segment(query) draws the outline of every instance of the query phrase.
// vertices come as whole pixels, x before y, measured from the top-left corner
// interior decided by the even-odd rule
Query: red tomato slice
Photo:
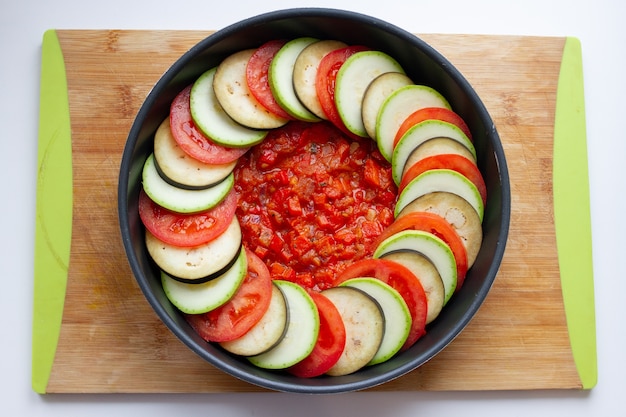
[[[209,210],[200,213],[184,214],[171,211],[160,206],[151,200],[142,188],[139,197],[139,214],[143,224],[158,239],[169,244],[181,247],[197,246],[211,241],[226,230],[235,215],[237,207],[238,197],[236,193],[231,191],[221,203]]]
[[[442,217],[434,213],[428,212],[417,211],[398,218],[389,226],[382,233],[373,244],[374,249],[385,239],[403,230],[418,230],[431,233],[442,239],[450,248],[456,260],[457,272],[457,283],[456,292],[460,289],[463,284],[468,268],[467,252],[459,235],[449,223]]]
[[[411,314],[412,320],[412,326],[408,337],[405,343],[401,349],[402,352],[410,347],[425,333],[425,329],[427,309],[427,299],[423,288],[419,280],[408,268],[393,261],[382,259],[363,259],[354,263],[349,266],[339,274],[335,283],[337,285],[351,278],[364,277],[371,277],[376,278],[388,284],[393,288],[398,291],[405,301]]]
[[[366,46],[354,45],[332,51],[325,55],[320,62],[316,76],[316,90],[322,109],[330,122],[340,129],[346,134],[354,138],[358,136],[351,132],[346,127],[341,118],[336,107],[335,100],[335,85],[337,73],[343,64],[349,57],[355,53],[368,50]]]
[[[247,276],[234,296],[225,304],[207,313],[196,315],[186,315],[186,319],[195,331],[204,339],[211,342],[223,342],[233,340],[242,336],[258,322],[268,309],[271,300],[272,284],[269,272],[265,264],[253,253],[246,249],[248,264],[248,272]]]
[[[296,376],[304,378],[310,378],[325,374],[339,359],[343,352],[346,341],[346,336],[345,327],[339,312],[333,303],[324,295],[314,291],[309,291],[318,309],[320,320],[320,326],[318,340],[312,352],[305,359],[286,370]]]
[[[458,127],[472,142],[472,135],[470,130],[464,120],[456,113],[449,109],[434,107],[418,109],[407,117],[400,126],[394,139],[394,147],[405,133],[413,126],[425,120],[441,120],[452,124]]]
[[[236,160],[244,154],[249,149],[245,148],[229,148],[221,146],[213,141],[196,128],[193,122],[191,114],[189,101],[191,86],[188,86],[179,93],[173,101],[170,108],[170,123],[173,137],[183,151],[192,157],[204,163],[217,165],[230,163]]]
[[[422,173],[428,170],[435,169],[448,169],[453,170],[463,175],[471,181],[477,188],[482,198],[483,204],[486,204],[487,194],[486,185],[480,171],[474,162],[461,155],[455,154],[439,154],[421,159],[410,167],[403,176],[398,187],[398,193],[402,192],[408,183]]]
[[[273,40],[267,42],[259,47],[249,59],[246,69],[246,78],[249,90],[252,94],[262,106],[275,115],[285,119],[293,119],[277,102],[274,97],[271,90],[269,80],[269,68],[272,60],[276,54],[287,41],[282,40]]]

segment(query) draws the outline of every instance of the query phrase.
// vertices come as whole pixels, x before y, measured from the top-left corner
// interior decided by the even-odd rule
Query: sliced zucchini
[[[313,113],[301,102],[296,93],[294,79],[294,69],[296,60],[303,49],[319,40],[309,37],[301,37],[290,41],[283,45],[271,61],[269,69],[269,83],[271,91],[277,103],[291,116],[297,119],[310,122],[316,122],[321,119]]]
[[[426,194],[434,192],[446,192],[458,195],[467,201],[475,210],[481,222],[484,214],[484,206],[481,194],[475,184],[471,182],[468,178],[456,171],[449,169],[432,169],[424,172],[409,182],[398,197],[395,209],[395,213],[396,217],[412,201]]]
[[[213,87],[216,68],[212,68],[201,75],[195,82],[192,87],[190,94],[190,109],[193,120],[197,128],[205,135],[217,143],[227,147],[239,148],[252,146],[261,142],[267,134],[267,130],[258,130],[249,128],[236,122],[224,109],[218,100]]]
[[[201,314],[213,310],[226,303],[235,293],[243,281],[247,273],[247,258],[243,249],[242,249],[236,259],[235,263],[225,272],[216,278],[203,283],[187,283],[181,282],[163,271],[161,271],[161,280],[164,291],[171,303],[184,313],[191,314]]]
[[[424,85],[418,85],[412,84],[398,89],[388,96],[381,106],[376,121],[376,139],[379,150],[385,159],[391,162],[394,145],[395,136],[400,126],[408,116],[417,110],[427,107],[441,107],[451,109],[450,104],[439,92],[432,88]]]
[[[455,140],[467,148],[472,155],[472,160],[476,161],[476,152],[473,143],[460,128],[450,123],[438,120],[431,119],[418,123],[410,128],[399,140],[392,152],[392,175],[395,182],[399,184],[405,169],[409,167],[407,162],[412,152],[421,145],[434,138],[447,137]]]
[[[171,184],[166,181],[160,176],[155,163],[154,154],[150,154],[145,162],[142,174],[143,188],[146,193],[154,202],[163,207],[176,212],[183,213],[193,213],[207,210],[219,204],[231,190],[234,185],[234,175],[231,173],[222,181],[208,188],[197,190],[191,190],[178,187]]]
[[[274,284],[281,290],[285,298],[288,309],[288,324],[284,335],[277,345],[268,351],[258,355],[249,357],[250,362],[259,367],[267,369],[284,369],[296,364],[311,353],[317,341],[320,323],[318,310],[310,295],[299,285],[288,281],[274,280]]]
[[[335,104],[340,117],[347,128],[357,136],[368,137],[362,117],[362,105],[365,92],[372,81],[384,73],[404,73],[403,68],[396,60],[384,52],[371,50],[354,53],[341,66],[336,76],[335,89]]]
[[[457,277],[456,260],[453,253],[449,247],[442,239],[431,233],[419,230],[404,230],[393,235],[381,242],[374,252],[374,257],[379,258],[387,254],[398,251],[412,251],[417,252],[423,255],[434,264],[444,284],[444,306],[449,300],[455,291],[457,283]]]

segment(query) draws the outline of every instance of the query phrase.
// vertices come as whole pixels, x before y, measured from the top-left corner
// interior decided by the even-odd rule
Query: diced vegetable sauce
[[[314,124],[293,122],[282,128],[271,131],[265,140],[241,158],[235,170],[235,189],[239,196],[237,214],[242,228],[244,244],[267,264],[273,279],[285,279],[315,290],[322,290],[332,286],[337,273],[353,262],[371,255],[371,243],[392,222],[397,189],[392,179],[390,166],[379,153],[373,140],[349,138],[326,121]]]

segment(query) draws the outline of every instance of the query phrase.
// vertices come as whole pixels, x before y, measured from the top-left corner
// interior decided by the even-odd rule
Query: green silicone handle
[[[596,335],[592,256],[592,245],[585,115],[581,44],[577,38],[567,37],[565,44],[558,83],[554,138],[554,164],[553,168],[555,220],[561,282],[568,328],[573,355],[583,388],[590,389],[597,384]]]
[[[70,252],[72,220],[72,159],[71,134],[67,85],[63,55],[56,32],[48,29],[43,36],[42,51],[38,145],[38,160],[36,206],[36,221],[34,259],[34,296],[32,336],[32,389],[38,393],[45,393],[52,368],[62,320]]]

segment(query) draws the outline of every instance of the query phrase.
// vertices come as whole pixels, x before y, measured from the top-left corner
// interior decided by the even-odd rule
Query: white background
[[[104,0],[97,2],[78,0],[1,0],[0,9],[0,166],[3,194],[0,209],[3,237],[0,241],[0,278],[3,290],[0,297],[0,315],[2,322],[0,397],[0,413],[4,416],[105,416],[150,415],[155,417],[176,415],[265,416],[291,415],[306,416],[358,415],[413,416],[419,415],[556,416],[622,415],[626,377],[625,272],[623,268],[626,209],[624,161],[626,154],[624,115],[626,36],[624,3],[616,0],[525,0],[521,1],[457,0],[383,0],[285,1],[231,0],[216,2],[208,0]],[[310,396],[283,394],[181,395],[83,395],[39,396],[31,391],[30,371],[37,132],[41,37],[46,29],[217,29],[253,15],[275,9],[310,5],[350,9],[379,17],[412,32],[574,36],[580,38],[583,51],[591,195],[599,375],[599,383],[591,392],[554,391],[439,393],[359,393],[327,396]]]

